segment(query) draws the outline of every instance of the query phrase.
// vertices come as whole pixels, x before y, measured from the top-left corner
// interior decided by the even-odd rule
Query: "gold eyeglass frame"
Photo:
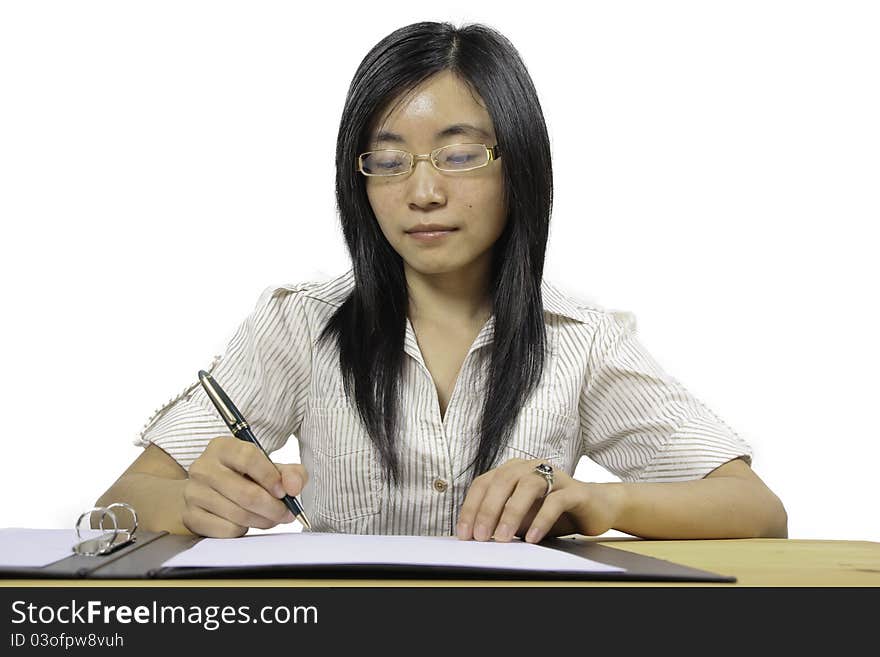
[[[490,162],[497,160],[501,157],[499,145],[489,146],[479,143],[459,143],[439,147],[426,154],[415,154],[399,149],[380,149],[363,153],[358,156],[357,171],[368,177],[393,177],[405,175],[409,175],[414,169],[416,162],[423,160],[429,161],[436,170],[445,173],[455,173],[471,171],[488,166]],[[456,146],[481,146],[485,148],[487,153],[487,161],[479,165],[465,169],[441,169],[436,162],[437,155],[441,150]],[[391,152],[402,153],[410,157],[411,163],[408,171],[390,174],[367,173],[363,168],[363,158],[375,152]]]

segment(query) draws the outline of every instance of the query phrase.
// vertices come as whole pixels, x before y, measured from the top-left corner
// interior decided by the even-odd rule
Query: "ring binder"
[[[277,578],[341,578],[446,579],[451,578],[497,580],[542,579],[713,582],[735,583],[736,577],[719,574],[600,544],[589,540],[553,538],[544,540],[541,545],[624,569],[619,572],[579,573],[556,571],[513,570],[488,567],[466,567],[387,563],[318,563],[293,561],[271,565],[242,565],[207,567],[166,565],[172,558],[197,544],[203,537],[196,535],[172,534],[166,531],[137,530],[137,517],[127,504],[117,503],[104,507],[97,507],[82,514],[77,524],[78,530],[85,518],[100,512],[99,527],[103,533],[98,538],[85,538],[79,533],[80,541],[68,556],[42,566],[30,565],[0,564],[0,580],[10,578],[119,580],[128,579]],[[39,541],[39,532],[49,532],[48,538],[58,543],[59,532],[63,532],[70,541],[70,529],[12,530],[29,533],[28,540]],[[119,527],[114,510],[120,507],[132,511],[132,528]],[[108,516],[113,522],[113,529],[103,527]],[[68,541],[60,553],[70,549]]]
[[[271,564],[239,564],[202,567],[170,564],[171,559],[204,540],[201,535],[172,534],[165,530],[139,530],[136,510],[128,503],[116,502],[105,506],[97,506],[82,513],[75,524],[76,541],[72,547],[71,529],[1,529],[0,538],[9,541],[18,551],[26,551],[30,542],[48,543],[48,549],[35,560],[3,562],[0,550],[0,580],[8,578],[97,579],[149,579],[274,577],[313,578],[411,578],[548,579],[613,579],[630,580],[736,582],[735,577],[697,569],[585,540],[545,539],[541,545],[619,568],[620,572],[585,572],[509,569],[486,566],[452,566],[387,562],[321,562],[289,560]],[[96,513],[100,514],[97,522],[99,535],[90,537],[84,534],[84,522],[90,521]],[[119,510],[128,511],[131,524],[120,524]],[[264,540],[272,537],[251,537]]]
[[[77,542],[72,548],[75,553],[84,556],[96,556],[110,554],[118,549],[135,542],[138,523],[136,511],[132,506],[125,503],[113,503],[105,507],[96,507],[84,512],[79,516],[75,528],[77,536]],[[99,528],[102,533],[99,537],[83,538],[81,531],[83,521],[88,519],[90,526],[92,515],[100,511]],[[131,514],[132,524],[130,528],[120,528],[113,507],[126,509]],[[112,530],[105,530],[104,521],[108,515],[112,521],[113,525]]]

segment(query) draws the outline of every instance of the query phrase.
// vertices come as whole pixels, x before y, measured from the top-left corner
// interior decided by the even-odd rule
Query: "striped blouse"
[[[239,407],[268,452],[281,448],[292,434],[298,439],[301,461],[311,477],[300,497],[315,531],[375,534],[452,535],[473,471],[463,472],[476,453],[483,396],[480,390],[481,373],[487,372],[495,318],[490,317],[472,344],[459,372],[445,415],[441,417],[436,390],[421,353],[411,323],[407,319],[401,389],[404,401],[399,422],[401,485],[395,488],[382,477],[378,455],[353,406],[345,398],[337,351],[331,343],[315,343],[326,322],[354,286],[350,271],[328,281],[267,287],[222,354],[207,368]],[[508,445],[501,451],[496,466],[509,458],[540,458],[572,475],[581,457],[585,455],[625,482],[666,482],[699,479],[723,463],[740,456],[751,463],[751,448],[729,426],[659,366],[637,339],[634,315],[575,300],[546,281],[542,285],[548,356],[541,381],[520,412]],[[135,444],[157,444],[187,470],[213,437],[230,433],[196,380],[150,417]]]

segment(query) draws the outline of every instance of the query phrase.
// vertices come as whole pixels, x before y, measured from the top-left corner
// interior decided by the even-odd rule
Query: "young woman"
[[[337,202],[353,269],[333,280],[267,288],[209,371],[241,409],[269,453],[295,434],[303,463],[272,465],[256,447],[232,437],[197,382],[156,412],[137,440],[145,449],[97,503],[123,501],[135,505],[143,527],[212,536],[236,536],[293,519],[278,497],[299,495],[315,531],[459,536],[464,539],[509,541],[516,535],[531,541],[572,533],[597,535],[611,529],[653,538],[786,537],[787,518],[782,504],[751,469],[751,449],[728,426],[655,363],[636,337],[633,316],[577,302],[542,278],[552,199],[552,173],[548,134],[534,86],[514,46],[491,28],[425,22],[402,27],[378,43],[359,65],[347,96],[337,140]],[[620,478],[620,483],[584,483],[571,477],[582,455],[595,460]]]

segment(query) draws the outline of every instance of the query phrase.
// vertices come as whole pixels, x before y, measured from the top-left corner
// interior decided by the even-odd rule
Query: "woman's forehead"
[[[389,104],[388,108],[380,114],[370,133],[371,141],[403,142],[418,139],[440,139],[450,136],[469,136],[483,140],[495,137],[491,119],[485,105],[468,84],[450,72],[443,72],[433,76],[414,88],[405,92]]]

